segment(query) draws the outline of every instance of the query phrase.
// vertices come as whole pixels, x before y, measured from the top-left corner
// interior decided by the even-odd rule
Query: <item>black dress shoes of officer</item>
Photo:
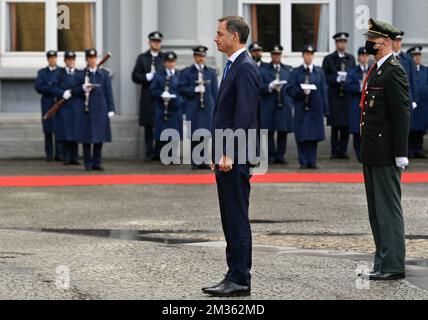
[[[394,281],[401,280],[405,279],[405,273],[384,273],[378,272],[378,273],[363,275],[364,278],[368,278],[371,281]]]
[[[229,280],[227,280],[221,285],[217,287],[211,289],[207,289],[204,291],[205,293],[215,297],[239,297],[250,296],[251,294],[251,288],[248,286],[243,286],[235,283]]]
[[[101,166],[93,166],[92,170],[95,171],[102,171],[102,172],[106,170]]]
[[[358,277],[363,277],[367,279],[372,275],[374,275],[378,273],[378,271],[377,270],[373,270],[368,273],[360,273],[359,272]]]

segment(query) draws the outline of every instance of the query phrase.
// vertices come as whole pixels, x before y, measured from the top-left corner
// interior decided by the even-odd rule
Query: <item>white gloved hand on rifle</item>
[[[113,118],[115,116],[115,112],[109,112],[108,114],[108,118]]]
[[[63,95],[63,99],[65,100],[69,100],[72,96],[71,90],[66,90]]]
[[[195,92],[198,93],[205,93],[206,91],[205,86],[201,85],[195,87]]]
[[[86,93],[90,93],[92,91],[92,87],[88,85],[84,84],[82,87],[84,92]]]

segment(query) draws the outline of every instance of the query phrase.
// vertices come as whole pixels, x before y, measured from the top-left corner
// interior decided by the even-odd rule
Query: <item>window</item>
[[[238,14],[244,16],[250,25],[252,30],[251,38],[249,42],[258,41],[264,46],[265,51],[269,50],[273,43],[280,43],[284,46],[285,54],[289,56],[300,56],[301,50],[305,44],[311,44],[316,47],[321,56],[333,50],[334,42],[331,37],[335,34],[336,22],[336,0],[239,0]]]
[[[16,51],[20,52],[25,51],[45,51],[45,3],[8,3],[7,6],[6,26],[7,32],[6,34],[7,38],[6,51]]]
[[[65,6],[69,11],[69,15],[70,19],[67,28],[58,28],[58,51],[65,51],[70,50],[77,51],[83,51],[86,49],[95,47],[95,35],[96,37],[95,27],[96,11],[95,4],[91,3],[71,3],[64,2],[57,4],[60,6]]]
[[[102,52],[102,0],[0,0],[0,53],[4,56],[12,55],[19,57],[25,55],[40,56],[45,52],[52,49],[60,51],[71,50],[81,52],[90,47],[96,48]]]
[[[276,44],[281,43],[280,30],[280,4],[244,4],[244,16],[250,25],[252,31],[251,34],[251,42],[259,41],[266,51],[273,47]]]
[[[327,52],[329,48],[329,34],[325,31],[329,30],[329,11],[328,4],[307,4],[297,3],[292,5],[292,48],[293,52],[301,51],[305,44],[311,44],[316,47],[318,51]]]

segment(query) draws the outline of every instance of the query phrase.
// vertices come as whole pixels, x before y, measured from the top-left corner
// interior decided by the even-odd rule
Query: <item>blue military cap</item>
[[[257,42],[253,42],[255,43],[250,44],[249,49],[250,52],[259,51],[263,51],[263,48],[261,44]]]
[[[204,46],[198,46],[193,49],[194,56],[195,55],[204,56],[208,56],[207,55],[208,48]]]
[[[305,45],[303,49],[302,48],[302,53],[306,53],[307,52],[311,53],[315,53],[316,51],[315,47],[311,45]]]
[[[76,53],[73,51],[65,51],[64,56],[65,59],[75,59],[76,57]]]
[[[394,38],[397,40],[403,39],[403,38],[405,34],[405,32],[403,31],[401,31],[400,34],[399,34]]]
[[[348,40],[350,35],[348,34],[350,33],[344,32],[338,32],[340,33],[336,33],[333,37],[334,40],[339,41],[346,41]]]
[[[153,31],[155,32],[151,32],[148,36],[149,40],[154,41],[162,41],[163,39],[163,35],[162,33],[158,31]]]
[[[408,54],[415,55],[422,54],[423,46],[417,46],[410,48],[407,52]]]
[[[164,56],[164,61],[176,61],[177,59],[177,54],[174,52],[172,51],[168,51],[170,52],[166,52]]]
[[[283,47],[281,45],[277,44],[275,45],[274,45],[270,51],[273,54],[277,53],[276,54],[280,53],[279,54],[283,52]]]
[[[87,58],[92,57],[96,57],[98,54],[96,49],[93,48],[85,50],[85,57]]]
[[[360,47],[358,50],[358,54],[359,56],[364,54],[368,54],[366,48],[364,47]]]
[[[53,50],[51,50],[46,53],[47,58],[53,57],[57,57],[57,51]]]

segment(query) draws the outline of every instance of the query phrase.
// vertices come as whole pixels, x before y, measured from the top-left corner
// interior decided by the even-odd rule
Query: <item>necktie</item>
[[[232,61],[228,60],[228,61],[224,70],[223,81],[227,78],[227,76],[232,64]]]

